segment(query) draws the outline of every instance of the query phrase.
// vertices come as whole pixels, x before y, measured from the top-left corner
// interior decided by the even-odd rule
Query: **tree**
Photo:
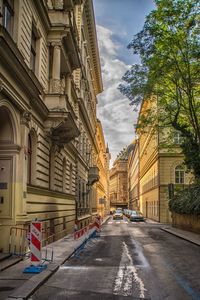
[[[157,120],[157,124],[162,127],[171,126],[180,132],[184,138],[181,147],[185,156],[185,163],[188,168],[192,170],[196,179],[200,179],[200,60],[200,5],[198,0],[155,0],[156,8],[147,16],[142,30],[137,34],[134,37],[128,48],[133,50],[133,53],[140,56],[141,64],[135,64],[127,71],[123,77],[124,83],[119,86],[120,91],[130,99],[130,104],[137,108],[146,100],[156,96],[157,108],[151,109],[145,117],[141,115],[137,126],[145,126],[148,121],[152,123],[154,119]]]

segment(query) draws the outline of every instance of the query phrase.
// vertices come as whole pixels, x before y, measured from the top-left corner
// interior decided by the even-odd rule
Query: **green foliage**
[[[196,215],[200,215],[200,186],[198,185],[190,187],[187,188],[187,189],[180,191],[176,194],[174,198],[169,201],[169,205],[170,211],[180,214],[187,214]]]
[[[145,99],[152,99],[152,95],[156,96],[152,101],[157,102],[157,107],[153,109],[144,115],[140,114],[140,118],[137,123],[140,128],[157,123],[156,126],[164,128],[170,126],[179,131],[185,139],[181,145],[183,152],[186,158],[185,162],[188,168],[193,170],[196,178],[200,178],[200,83],[200,40],[199,36],[200,12],[200,4],[199,0],[155,0],[157,8],[148,15],[144,24],[142,31],[135,35],[128,48],[132,49],[134,54],[139,54],[142,63],[134,65],[123,75],[124,84],[119,86],[120,91],[130,99],[130,103],[134,106],[134,109],[138,108]]]

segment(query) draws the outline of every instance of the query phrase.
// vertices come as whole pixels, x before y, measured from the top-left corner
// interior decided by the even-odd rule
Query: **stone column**
[[[52,72],[52,77],[50,87],[50,92],[53,93],[59,94],[64,92],[62,82],[60,77],[61,65],[61,45],[58,43],[52,43],[53,47],[53,55]]]
[[[60,81],[60,70],[61,54],[61,49],[59,44],[54,44],[53,55],[53,61],[52,74],[52,78],[55,79],[59,79]]]
[[[18,163],[19,167],[18,176],[19,176],[18,181],[20,182],[19,189],[18,194],[19,192],[20,198],[19,196],[20,201],[18,201],[16,209],[17,211],[17,219],[20,223],[21,220],[22,222],[27,220],[26,197],[27,199],[27,159],[28,143],[29,123],[30,119],[31,121],[31,116],[29,112],[24,112],[21,117],[21,124],[20,128],[21,138],[21,150],[19,155],[19,159]]]

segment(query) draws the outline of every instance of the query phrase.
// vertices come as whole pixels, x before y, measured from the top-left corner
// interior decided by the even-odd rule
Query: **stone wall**
[[[198,233],[200,233],[200,216],[191,215],[181,214],[183,215],[174,213],[172,215],[172,225],[175,227],[186,230]]]

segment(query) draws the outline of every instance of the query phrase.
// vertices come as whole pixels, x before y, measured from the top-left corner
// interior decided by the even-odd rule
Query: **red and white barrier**
[[[98,232],[102,231],[101,230],[101,218],[97,217],[94,220],[94,222],[89,224],[89,225],[79,230],[74,232],[74,238],[75,240],[78,239],[89,232],[90,232],[90,230],[94,229]]]
[[[31,262],[37,264],[35,263],[40,264],[41,260],[41,253],[42,235],[42,222],[34,221],[32,222],[31,223],[31,238],[30,242],[31,258]]]
[[[96,217],[94,223],[95,228],[96,226],[96,231],[99,232],[101,231],[101,219],[98,217]]]
[[[85,227],[75,232],[74,233],[74,238],[75,240],[80,238],[80,237],[84,235],[88,232],[89,228],[88,226]]]

